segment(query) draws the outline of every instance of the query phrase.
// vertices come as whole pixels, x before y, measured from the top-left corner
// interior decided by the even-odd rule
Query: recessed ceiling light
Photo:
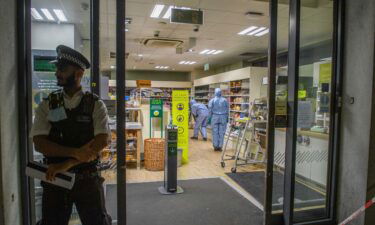
[[[126,27],[125,32],[128,32],[130,30],[127,28]]]
[[[158,4],[156,5],[155,6],[150,16],[152,18],[159,18],[160,15],[165,6],[163,5]]]
[[[213,53],[215,55],[219,54],[223,52],[223,50],[219,50]]]
[[[256,34],[255,36],[259,37],[264,35],[268,33],[269,33],[269,29],[267,29],[261,32]]]
[[[111,69],[115,69],[117,67],[113,65],[110,66]]]
[[[179,64],[190,65],[192,65],[196,63],[195,61],[182,61],[180,62],[179,63]]]
[[[43,20],[43,18],[35,8],[31,8],[31,14],[35,20]]]
[[[264,27],[261,27],[257,29],[247,34],[247,35],[251,36],[256,34],[268,28]]]
[[[63,11],[59,9],[53,9],[54,12],[56,16],[59,20],[59,21],[63,22],[67,22],[67,19]]]
[[[139,57],[143,57],[143,55],[142,54],[138,54]]]
[[[212,50],[208,52],[205,54],[209,54],[207,55],[215,53],[217,50]]]
[[[257,26],[252,26],[238,33],[238,35],[244,35],[258,28]]]
[[[164,14],[163,19],[169,19],[171,15],[171,11],[173,7],[174,9],[174,6],[169,6],[169,7],[166,13]]]
[[[219,54],[223,52],[223,50],[212,50],[206,49],[208,50],[205,50],[201,52],[200,53],[200,54],[213,55]]]
[[[51,21],[55,21],[54,17],[52,16],[48,9],[42,8],[41,10],[47,19]]]
[[[205,54],[211,50],[207,49],[205,50],[200,52],[200,54]]]
[[[161,67],[159,66],[154,67],[157,69],[158,69]]]

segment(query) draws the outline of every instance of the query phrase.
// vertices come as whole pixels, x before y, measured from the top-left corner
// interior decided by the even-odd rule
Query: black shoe
[[[220,149],[218,147],[214,147],[214,151],[218,151]]]
[[[207,141],[207,138],[203,138],[203,141]]]
[[[191,139],[196,140],[198,140],[198,137],[191,137]]]
[[[217,151],[222,151],[222,148],[220,146]]]

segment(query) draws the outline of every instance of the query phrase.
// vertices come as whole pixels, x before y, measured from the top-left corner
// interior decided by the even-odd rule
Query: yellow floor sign
[[[188,90],[173,90],[172,93],[172,112],[173,124],[177,126],[178,126],[178,149],[182,149],[182,162],[183,164],[188,163],[189,137],[188,123],[189,117],[189,94]]]

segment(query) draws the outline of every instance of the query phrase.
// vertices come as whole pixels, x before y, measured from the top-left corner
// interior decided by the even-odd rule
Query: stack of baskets
[[[164,170],[165,144],[165,140],[161,138],[149,138],[151,139],[146,139],[144,143],[144,153],[145,165],[145,169],[152,171],[160,171]]]

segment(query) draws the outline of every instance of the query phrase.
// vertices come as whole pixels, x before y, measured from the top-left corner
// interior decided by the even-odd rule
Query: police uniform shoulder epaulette
[[[87,113],[92,114],[94,110],[95,102],[99,100],[100,99],[96,94],[86,91],[88,92],[85,92],[82,98],[82,99],[84,106],[84,112]]]

